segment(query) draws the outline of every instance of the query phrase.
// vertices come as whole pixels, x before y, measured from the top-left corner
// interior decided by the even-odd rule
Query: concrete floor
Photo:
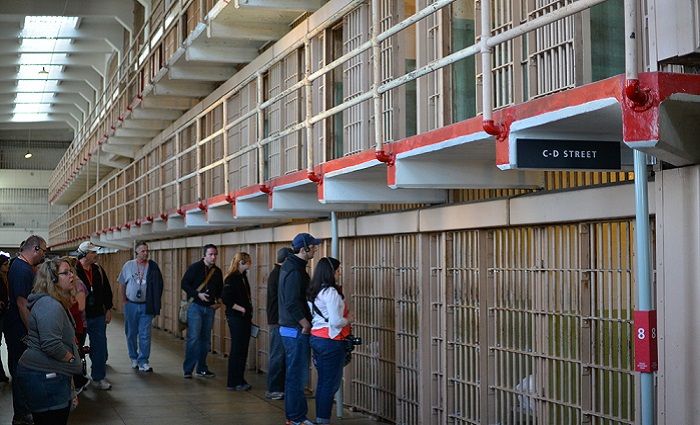
[[[115,321],[107,329],[109,352],[107,378],[114,385],[111,391],[101,391],[90,388],[81,395],[80,406],[70,415],[69,424],[99,424],[103,425],[144,424],[178,425],[183,424],[283,425],[285,420],[283,401],[269,401],[264,398],[265,384],[265,375],[248,372],[246,378],[253,386],[252,391],[241,393],[225,391],[227,360],[221,356],[209,356],[208,361],[211,370],[218,375],[212,379],[195,378],[188,380],[182,379],[182,363],[184,352],[184,342],[165,332],[153,330],[151,363],[155,374],[140,374],[131,369],[127,354],[121,316],[115,315]],[[9,384],[0,384],[0,424],[10,424],[12,416],[11,390]],[[334,422],[352,425],[367,425],[380,423],[357,414],[349,413],[346,408],[345,418]],[[7,373],[6,348],[4,342],[0,352]],[[315,416],[313,399],[309,399],[309,415],[312,420]]]

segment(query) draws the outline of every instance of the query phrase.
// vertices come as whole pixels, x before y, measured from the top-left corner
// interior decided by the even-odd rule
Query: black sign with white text
[[[516,139],[517,157],[517,168],[556,169],[591,169],[602,170],[606,169],[617,170],[621,168],[621,150],[619,141],[587,141],[565,140],[527,139]]]

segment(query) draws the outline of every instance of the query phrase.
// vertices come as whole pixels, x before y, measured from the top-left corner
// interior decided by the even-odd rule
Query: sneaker
[[[150,363],[145,363],[141,365],[138,368],[140,372],[153,372],[153,368],[148,364]]]
[[[183,378],[186,379],[192,379],[193,376],[192,373],[184,373]]]
[[[138,361],[132,359],[131,362],[131,368],[133,369],[137,369],[139,368]]]
[[[316,425],[315,423],[307,419],[304,420],[299,422],[288,420],[285,423],[285,425]]]
[[[208,370],[204,371],[195,373],[195,376],[199,377],[208,378],[214,378],[216,375],[212,372]]]
[[[105,379],[101,379],[103,380],[94,381],[93,380],[92,385],[98,389],[103,390],[109,390],[112,388],[112,384],[108,381]]]
[[[267,391],[264,396],[268,399],[273,400],[283,400],[284,398],[284,392],[271,392]]]
[[[246,383],[247,384],[242,384],[238,385],[233,388],[234,391],[248,391],[253,388],[252,387],[251,385]]]

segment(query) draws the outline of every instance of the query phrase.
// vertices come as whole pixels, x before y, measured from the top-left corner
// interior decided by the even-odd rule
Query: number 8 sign
[[[636,336],[635,341],[635,370],[639,372],[651,373],[658,369],[657,339],[656,318],[656,310],[648,311],[634,311],[634,327]]]

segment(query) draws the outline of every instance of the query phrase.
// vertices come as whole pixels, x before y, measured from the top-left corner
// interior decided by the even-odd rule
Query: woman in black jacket
[[[234,256],[225,279],[222,294],[222,300],[226,308],[225,312],[230,332],[231,344],[228,362],[228,370],[227,389],[234,391],[249,391],[252,387],[246,381],[244,377],[251,331],[253,311],[250,287],[247,276],[247,270],[251,267],[252,263],[250,255],[244,252],[239,252]]]

